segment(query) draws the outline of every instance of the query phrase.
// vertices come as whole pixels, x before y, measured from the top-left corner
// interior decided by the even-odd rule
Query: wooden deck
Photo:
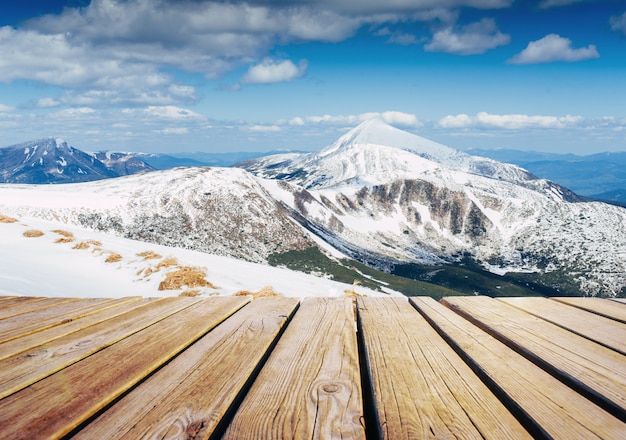
[[[607,299],[583,298],[524,298],[450,297],[438,302],[430,298],[358,298],[355,305],[347,298],[258,298],[243,297],[139,299],[93,299],[0,297],[0,439],[76,438],[81,439],[152,438],[301,439],[316,438],[367,439],[465,438],[470,439],[626,439],[626,303]]]

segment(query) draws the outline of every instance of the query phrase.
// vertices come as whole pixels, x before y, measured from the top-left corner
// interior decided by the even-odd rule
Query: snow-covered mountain
[[[612,295],[626,293],[626,209],[597,202],[588,202],[561,186],[534,176],[520,167],[466,154],[373,120],[357,127],[318,153],[292,153],[261,158],[241,164],[242,168],[181,168],[85,183],[56,186],[0,185],[0,214],[57,221],[142,241],[196,250],[258,263],[283,262],[314,249],[340,257],[347,256],[374,267],[389,271],[412,264],[442,267],[473,261],[495,274],[514,273],[515,281],[537,283],[555,292]]]
[[[135,156],[121,154],[101,153],[90,154],[70,146],[60,138],[46,138],[0,148],[0,182],[7,183],[25,183],[32,184],[84,182],[155,170]]]
[[[277,188],[291,194],[278,196],[303,225],[352,257],[382,265],[412,262],[430,264],[458,261],[461,256],[469,255],[494,272],[540,272],[568,279],[589,294],[613,294],[624,291],[626,284],[626,210],[605,204],[587,202],[567,189],[544,179],[539,179],[520,167],[466,154],[389,126],[378,119],[361,124],[319,153],[268,157],[240,165],[258,176],[278,180]],[[560,280],[553,283],[558,289]]]

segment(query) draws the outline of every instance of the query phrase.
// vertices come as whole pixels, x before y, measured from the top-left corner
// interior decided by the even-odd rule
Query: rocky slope
[[[519,167],[465,154],[391,127],[380,121],[369,121],[359,126],[319,153],[268,157],[240,165],[260,177],[277,179],[276,195],[302,224],[353,257],[387,267],[406,262],[429,264],[458,261],[468,254],[493,272],[557,272],[578,285],[584,293],[612,295],[624,291],[626,270],[626,210],[598,202],[587,202],[562,186],[536,177]]]

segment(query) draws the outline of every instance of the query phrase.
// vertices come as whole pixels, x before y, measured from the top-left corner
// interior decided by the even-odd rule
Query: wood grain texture
[[[522,416],[526,415],[534,427],[539,430],[535,434],[540,437],[549,436],[555,439],[622,439],[626,429],[626,424],[591,402],[540,368],[464,318],[430,298],[415,297],[410,299],[446,337],[453,341],[457,349],[464,353],[481,373],[496,384],[505,397],[515,402]],[[502,325],[518,325],[504,321]],[[489,307],[490,303],[481,305]]]
[[[28,301],[20,301],[6,307],[0,308],[0,320],[25,313],[31,312],[37,310],[45,309],[45,308],[59,304],[78,301],[78,298],[35,298]]]
[[[18,439],[49,438],[59,438],[69,433],[121,395],[244,305],[249,300],[242,298],[221,298],[221,301],[202,300],[180,310],[149,327],[137,332],[102,350],[0,401],[0,430],[5,438]]]
[[[298,305],[298,300],[291,298],[260,298],[253,301],[195,343],[182,354],[135,389],[74,437],[75,439],[144,438],[187,438],[202,439],[210,436],[265,355],[289,317]]]
[[[620,411],[626,411],[626,359],[623,355],[518,309],[501,301],[486,297],[446,297],[442,302],[465,316],[470,317],[488,332],[496,336],[530,359],[546,368],[550,368],[550,372],[569,382],[571,386],[577,386],[584,389],[609,406],[613,406]]]
[[[90,355],[110,345],[159,321],[183,308],[187,307],[199,301],[198,299],[186,298],[182,301],[177,298],[162,298],[153,300],[143,306],[132,310],[124,314],[49,342],[42,346],[38,346],[6,358],[0,361],[0,398],[5,397]]]
[[[106,304],[115,304],[116,300],[112,299],[94,298],[89,298],[55,305],[42,309],[26,313],[0,320],[0,343],[4,342],[50,328],[89,314],[94,313],[107,307]]]
[[[362,422],[363,410],[356,336],[352,300],[343,298],[306,298],[302,303],[238,410],[224,437],[228,439],[365,439],[365,434]]]
[[[405,298],[359,298],[357,302],[360,326],[365,344],[366,359],[369,369],[382,438],[391,439],[463,438],[470,439],[531,439],[530,435],[462,360],[436,332]]]
[[[0,299],[0,309],[12,306],[16,304],[31,302],[37,301],[42,299],[45,297],[38,297],[16,296],[2,296]]]
[[[63,322],[62,324],[34,333],[24,336],[0,344],[0,360],[20,353],[38,346],[42,346],[48,344],[54,340],[80,330],[114,317],[146,304],[154,299],[134,297],[123,298],[112,303],[107,303],[107,307],[99,309],[97,312]]]
[[[500,300],[552,323],[610,348],[626,356],[626,324],[619,322],[567,304],[540,297],[521,298],[500,298]]]
[[[562,297],[553,297],[552,300],[567,304],[616,320],[623,323],[626,323],[626,299],[622,298],[622,299],[615,298],[612,300],[600,298],[584,298]]]

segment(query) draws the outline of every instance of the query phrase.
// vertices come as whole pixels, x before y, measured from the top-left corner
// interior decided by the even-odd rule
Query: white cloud
[[[616,31],[623,32],[626,36],[626,12],[624,12],[624,14],[616,16],[612,16],[610,19],[611,30]]]
[[[143,113],[149,116],[159,118],[177,120],[202,120],[207,119],[202,115],[187,109],[182,108],[175,106],[150,106],[142,110]],[[129,110],[131,112],[135,111]]]
[[[248,128],[249,131],[260,132],[277,132],[282,131],[280,127],[276,125],[254,125]]]
[[[176,135],[185,134],[189,133],[189,129],[186,127],[171,127],[159,130],[155,130],[156,133],[168,135]]]
[[[279,61],[267,58],[260,64],[250,67],[244,76],[242,77],[241,82],[247,84],[265,84],[290,81],[302,76],[306,71],[307,67],[307,63],[304,59],[296,66],[292,61],[288,60]]]
[[[535,115],[513,114],[499,115],[480,112],[474,116],[470,116],[466,114],[449,115],[439,120],[438,125],[443,128],[450,129],[479,128],[492,128],[509,130],[513,130],[534,128],[557,129],[564,128],[580,124],[585,120],[580,116],[549,116]]]
[[[431,41],[424,46],[424,50],[432,52],[443,52],[464,55],[482,54],[488,50],[510,43],[510,36],[499,31],[493,19],[484,18],[480,21],[464,26],[459,29],[455,29],[451,27],[438,31],[434,34]]]
[[[418,127],[422,125],[418,118],[413,114],[396,111],[388,111],[384,112],[369,112],[356,115],[329,115],[297,117],[292,118],[288,123],[291,125],[301,126],[307,124],[351,125],[357,125],[360,123],[373,118],[380,118],[389,124],[405,127]]]
[[[530,42],[526,48],[521,52],[507,61],[512,64],[530,64],[556,62],[560,61],[569,62],[573,62],[591,59],[599,58],[599,54],[595,45],[591,44],[587,47],[574,49],[572,46],[572,41],[557,34],[550,34],[537,41]]]
[[[16,109],[13,107],[2,104],[0,104],[0,113],[9,113],[14,111]]]
[[[61,103],[53,98],[47,97],[46,98],[42,98],[38,100],[37,105],[37,107],[42,108],[47,108],[59,106]]]

